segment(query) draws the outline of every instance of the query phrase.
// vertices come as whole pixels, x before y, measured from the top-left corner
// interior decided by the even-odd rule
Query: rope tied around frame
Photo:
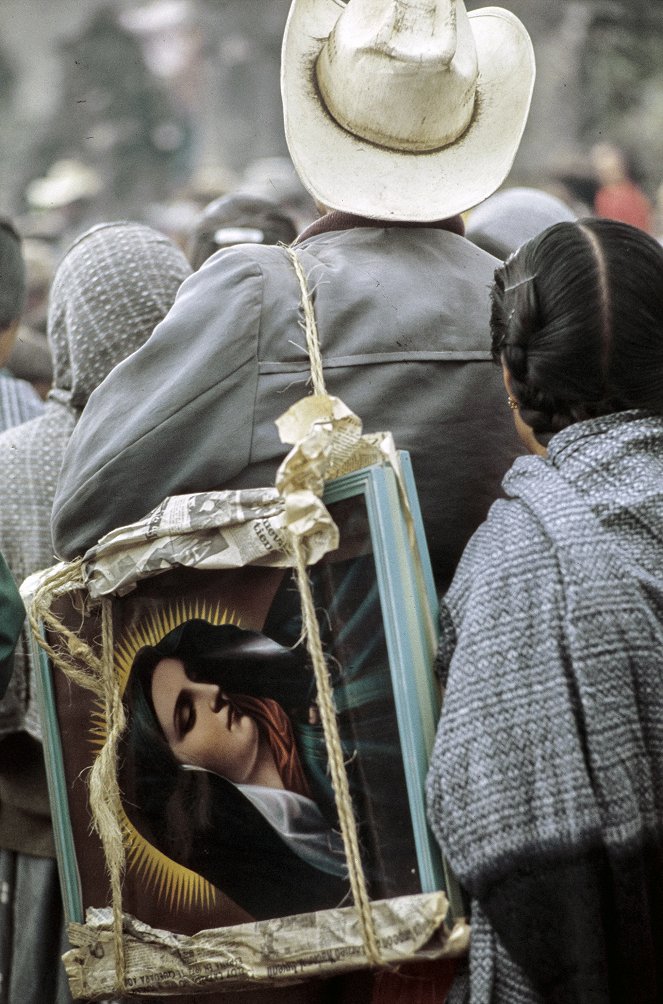
[[[106,597],[101,600],[101,657],[74,632],[65,626],[52,610],[55,600],[71,592],[88,590],[82,576],[83,559],[76,560],[59,568],[41,584],[31,603],[28,615],[34,638],[56,667],[73,683],[92,692],[103,704],[107,730],[106,740],[91,769],[88,780],[90,808],[94,827],[102,843],[111,890],[116,973],[119,992],[125,992],[126,964],[123,933],[122,881],[125,865],[125,849],[121,823],[121,801],[117,770],[117,747],[126,724],[113,655],[112,600]],[[59,638],[59,645],[50,645],[45,636],[47,630]]]
[[[297,582],[301,600],[303,633],[314,669],[320,714],[329,760],[329,766],[346,858],[351,888],[360,923],[364,950],[367,959],[375,966],[384,966],[377,940],[365,876],[360,854],[358,828],[351,797],[328,667],[324,655],[306,562],[304,543],[299,535],[289,532],[289,539],[295,557]],[[286,247],[286,251],[292,263],[300,285],[307,348],[310,360],[313,392],[318,395],[326,395],[320,345],[312,298],[301,261],[292,247]]]

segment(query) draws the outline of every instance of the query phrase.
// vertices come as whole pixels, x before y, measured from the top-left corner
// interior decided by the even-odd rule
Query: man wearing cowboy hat
[[[528,34],[515,16],[497,7],[468,13],[458,0],[293,0],[283,42],[282,89],[287,141],[299,177],[325,212],[293,245],[312,291],[327,388],[362,418],[366,431],[392,429],[398,447],[411,451],[437,583],[444,589],[464,545],[498,491],[500,479],[518,451],[498,371],[489,363],[488,290],[497,261],[465,239],[459,214],[489,196],[506,178],[525,126],[534,79],[534,56]],[[285,452],[273,421],[308,390],[309,362],[300,328],[301,292],[291,258],[283,247],[251,244],[220,251],[184,284],[171,311],[148,342],[109,377],[87,405],[66,455],[54,511],[54,537],[58,553],[69,558],[82,552],[108,530],[141,517],[167,494],[269,485]]]
[[[485,514],[518,448],[498,369],[489,361],[488,292],[497,260],[465,239],[460,213],[487,198],[505,180],[524,129],[534,80],[533,50],[525,29],[511,13],[494,7],[469,14],[458,0],[293,0],[283,44],[282,90],[288,146],[299,177],[325,212],[293,245],[312,293],[327,388],[360,416],[367,431],[392,429],[397,445],[412,454],[428,539],[439,587],[444,588],[466,541]],[[271,485],[285,451],[273,421],[307,392],[310,368],[301,330],[301,291],[291,258],[284,247],[244,244],[218,252],[184,283],[173,307],[147,344],[122,363],[93,394],[69,443],[54,508],[53,531],[57,551],[66,558],[82,553],[111,528],[135,521],[170,494]],[[387,973],[372,987],[359,975],[338,992],[322,982],[264,991],[260,1001],[388,1001],[401,993]],[[420,980],[416,972],[405,989],[419,1000],[442,999],[444,978]]]

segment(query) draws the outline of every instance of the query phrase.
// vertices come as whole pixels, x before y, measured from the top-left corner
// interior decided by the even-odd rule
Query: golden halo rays
[[[127,855],[127,872],[131,871],[140,886],[153,892],[159,901],[167,903],[169,909],[195,907],[204,908],[212,906],[219,896],[219,890],[200,875],[180,865],[161,852],[137,831],[122,808],[120,821]],[[121,695],[124,693],[135,656],[143,646],[154,646],[171,631],[192,619],[204,620],[214,625],[231,624],[241,627],[241,620],[234,611],[218,603],[197,599],[193,601],[180,600],[163,607],[148,611],[143,618],[126,630],[114,647],[114,661]],[[101,701],[95,701],[91,716],[90,741],[97,756],[106,741],[108,733],[104,707]]]

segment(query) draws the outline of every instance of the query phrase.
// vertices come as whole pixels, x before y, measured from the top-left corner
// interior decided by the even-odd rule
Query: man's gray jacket
[[[216,489],[270,486],[285,451],[273,421],[310,389],[298,280],[285,249],[275,246],[242,245],[218,252],[183,284],[172,309],[144,346],[119,365],[91,396],[66,452],[53,512],[55,550],[67,559],[81,553],[110,529],[139,519],[168,495]],[[342,399],[363,421],[365,431],[392,430],[397,446],[411,453],[435,573],[440,586],[447,584],[463,547],[498,493],[500,480],[519,450],[499,370],[489,359],[489,290],[497,260],[456,233],[438,226],[346,225],[343,229],[317,231],[296,244],[313,295],[328,392]]]

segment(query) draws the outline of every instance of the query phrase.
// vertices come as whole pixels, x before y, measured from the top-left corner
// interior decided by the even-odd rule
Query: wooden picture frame
[[[325,752],[305,650],[295,644],[300,632],[299,599],[290,570],[252,566],[213,572],[179,568],[140,582],[133,592],[113,600],[114,660],[130,723],[119,753],[127,862],[123,894],[124,911],[153,926],[181,933],[350,905],[333,798],[326,776]],[[437,640],[437,601],[409,459],[401,453],[402,482],[388,465],[375,465],[329,482],[323,499],[340,530],[340,547],[309,570],[332,682],[370,898],[385,899],[445,889],[444,865],[425,816],[424,782],[439,713],[439,693],[432,669]],[[91,832],[85,776],[106,736],[103,710],[94,697],[65,678],[39,649],[43,731],[57,851],[67,921],[82,924],[88,907],[105,907],[110,901],[101,844]],[[211,713],[222,717],[227,734],[244,730],[255,736],[251,756],[267,744],[270,715],[275,736],[290,732],[285,752],[274,739],[269,754],[283,759],[280,794],[263,792],[263,800],[245,789],[270,786],[220,775],[219,768],[219,740],[181,753],[181,734],[167,735],[190,712],[175,709],[190,672],[193,685],[217,689]],[[174,783],[159,757],[148,763],[138,713],[146,705],[177,761]],[[101,632],[97,616],[82,618],[76,595],[57,600],[57,616],[95,645]],[[175,683],[163,673],[164,659],[179,664]]]

